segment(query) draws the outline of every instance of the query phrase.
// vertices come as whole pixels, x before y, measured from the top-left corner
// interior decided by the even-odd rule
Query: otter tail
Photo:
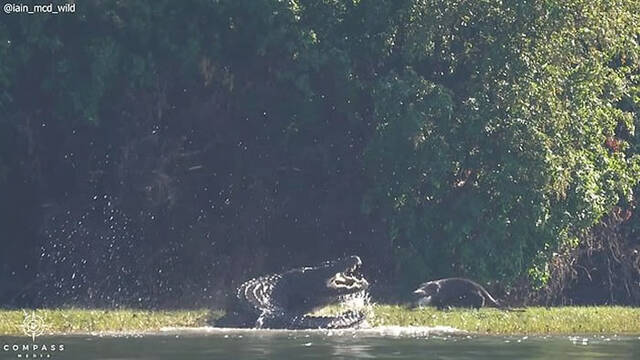
[[[487,301],[484,305],[497,308],[506,311],[520,312],[524,312],[526,310],[522,309],[515,309],[504,305],[499,301],[494,298],[491,295],[487,290],[482,287],[481,286],[481,291]]]
[[[498,300],[492,297],[490,293],[487,291],[483,289],[484,290],[484,294],[486,298],[488,301],[488,306],[490,306],[502,309],[505,308],[503,304]]]

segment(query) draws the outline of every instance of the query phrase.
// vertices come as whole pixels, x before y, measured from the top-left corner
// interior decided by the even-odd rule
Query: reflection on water
[[[135,359],[352,359],[640,359],[640,337],[633,336],[507,337],[476,336],[453,334],[426,335],[418,330],[412,335],[408,331],[395,333],[384,330],[375,331],[371,329],[367,331],[344,331],[339,333],[326,331],[175,331],[152,335],[114,336],[78,336],[38,338],[37,344],[64,344],[64,351],[55,353],[32,351],[29,359],[44,353],[43,358],[67,360],[104,359],[116,360]],[[31,339],[0,337],[0,359],[26,358],[24,353],[12,351],[13,344],[29,344]]]

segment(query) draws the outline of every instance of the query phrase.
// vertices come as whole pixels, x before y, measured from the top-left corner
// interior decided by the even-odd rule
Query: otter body
[[[466,307],[479,308],[485,306],[489,306],[502,308],[498,301],[492,297],[485,288],[471,280],[463,278],[447,278],[426,282],[420,285],[421,286],[413,293],[421,298],[416,303],[417,307],[428,306],[434,306],[439,309],[443,309],[453,307]]]

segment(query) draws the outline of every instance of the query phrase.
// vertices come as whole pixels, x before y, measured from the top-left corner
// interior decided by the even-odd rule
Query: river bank
[[[507,311],[489,308],[479,310],[457,309],[449,311],[440,311],[431,308],[414,309],[393,305],[373,305],[367,320],[372,327],[385,326],[447,326],[477,334],[496,335],[556,335],[579,334],[640,334],[640,308],[607,306],[587,307],[556,307],[552,308],[534,307],[525,308],[520,311]],[[34,313],[40,319],[45,334],[106,333],[119,333],[151,332],[170,327],[206,327],[208,319],[216,319],[223,315],[224,311],[198,310],[148,311],[138,310],[44,309],[33,312],[29,310],[0,310],[0,335],[11,336],[21,336],[25,334],[22,326],[26,316]]]

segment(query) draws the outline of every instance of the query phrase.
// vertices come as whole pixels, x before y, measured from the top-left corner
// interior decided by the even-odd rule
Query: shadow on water
[[[35,340],[39,344],[64,344],[64,351],[46,352],[53,359],[75,360],[80,359],[107,359],[114,360],[137,359],[309,359],[560,359],[636,359],[640,357],[640,337],[599,336],[579,337],[506,337],[451,335],[396,334],[371,331],[288,331],[243,331],[184,332],[176,331],[146,335],[42,337]],[[0,346],[9,346],[9,352],[0,348],[0,359],[16,359],[19,353],[11,350],[12,345],[29,343],[25,338],[0,338]]]

